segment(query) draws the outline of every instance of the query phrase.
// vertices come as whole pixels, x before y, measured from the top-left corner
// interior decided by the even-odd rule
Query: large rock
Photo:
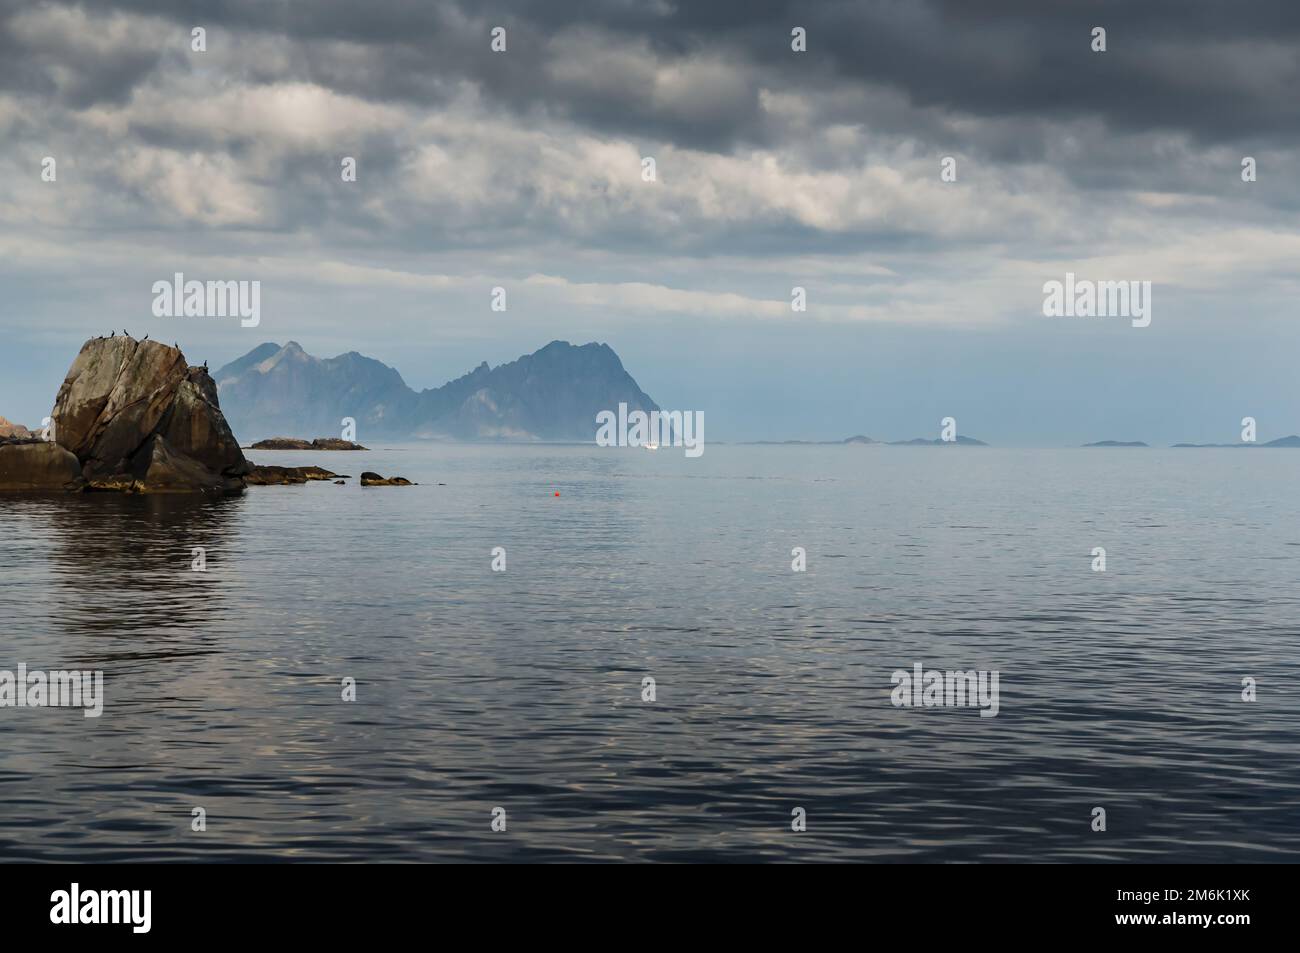
[[[75,455],[57,444],[37,439],[0,439],[0,491],[20,492],[59,491],[80,489],[82,482],[81,467]]]
[[[69,371],[57,397],[53,416],[57,441],[80,459],[88,477],[125,470],[128,460],[155,429],[174,398],[178,385],[186,378],[187,365],[180,351],[155,342],[140,342],[125,336],[87,341]]]
[[[246,473],[249,466],[218,405],[216,388],[205,368],[188,368],[188,378],[180,383],[171,407],[158,429],[176,451],[194,458],[218,474],[236,476]]]
[[[138,492],[170,493],[198,491],[216,493],[238,491],[244,487],[240,477],[222,475],[196,458],[178,451],[163,435],[153,434],[133,457],[132,472]]]
[[[249,467],[219,407],[216,388],[205,367],[189,367],[180,349],[124,336],[87,340],[59,391],[53,414],[55,439],[81,462],[82,473],[93,489],[144,492],[238,492]]]

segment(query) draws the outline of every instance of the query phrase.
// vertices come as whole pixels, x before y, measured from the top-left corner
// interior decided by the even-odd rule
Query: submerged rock
[[[189,367],[180,349],[124,336],[92,339],[84,344],[58,393],[53,416],[55,440],[79,461],[82,475],[91,489],[130,492],[240,492],[249,467],[219,407],[216,387],[205,367]]]
[[[33,438],[0,438],[0,491],[27,492],[78,490],[83,486],[81,467],[76,456],[56,443]]]
[[[380,474],[370,471],[366,471],[361,474],[360,479],[360,485],[365,486],[405,486],[414,485],[407,479],[400,477],[384,478]]]

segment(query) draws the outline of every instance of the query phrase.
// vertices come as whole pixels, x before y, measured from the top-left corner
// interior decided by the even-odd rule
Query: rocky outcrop
[[[361,473],[360,480],[360,486],[407,486],[414,485],[407,479],[400,477],[384,478],[380,474],[370,471]]]
[[[88,340],[73,364],[57,396],[53,417],[55,440],[78,460],[89,489],[134,492],[192,492],[225,493],[242,491],[249,467],[218,405],[217,390],[205,367],[189,367],[180,349],[124,336]]]
[[[277,485],[300,484],[312,481],[322,481],[331,480],[339,483],[343,482],[339,475],[315,466],[295,467],[269,466],[253,466],[244,478],[249,485]]]
[[[296,438],[278,437],[259,441],[253,444],[249,449],[260,450],[312,450],[335,451],[359,451],[369,449],[356,443],[338,438],[317,438],[312,441]]]
[[[81,467],[75,455],[55,443],[33,438],[2,438],[0,442],[0,492],[54,492],[79,490],[83,485]]]

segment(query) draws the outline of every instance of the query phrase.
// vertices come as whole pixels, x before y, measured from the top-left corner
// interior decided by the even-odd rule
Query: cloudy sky
[[[354,349],[395,366],[413,387],[436,386],[481,362],[505,362],[555,339],[609,342],[644,389],[664,407],[705,410],[715,439],[937,436],[941,416],[956,416],[960,432],[1001,444],[1058,446],[1096,439],[1235,441],[1241,416],[1256,416],[1262,440],[1300,431],[1296,306],[1300,289],[1300,3],[1268,2],[977,0],[455,2],[451,0],[148,0],[117,4],[0,0],[0,416],[36,425],[84,338],[118,328],[181,344],[191,361],[220,365],[264,341],[295,341],[322,357]],[[154,318],[151,285],[179,271],[191,278],[262,281],[262,326],[242,329],[236,319]],[[1152,325],[1135,329],[1126,318],[1044,318],[1043,283],[1071,272],[1089,279],[1152,281]],[[507,288],[507,312],[490,310],[492,287]],[[807,288],[808,311],[791,311],[792,287]],[[342,157],[356,157],[357,182],[342,181]],[[956,158],[956,182],[940,180],[943,157]],[[1257,182],[1242,182],[1244,156],[1256,159]],[[791,50],[793,28],[806,30],[807,52]],[[642,180],[642,157],[655,158],[656,182]],[[206,52],[191,50],[193,28],[206,30]],[[1095,26],[1106,28],[1106,52],[1092,51]],[[56,159],[57,180],[42,181],[44,157]],[[490,48],[496,26],[506,29],[506,51]]]

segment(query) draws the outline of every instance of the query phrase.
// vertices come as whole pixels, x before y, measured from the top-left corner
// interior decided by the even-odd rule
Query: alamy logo
[[[82,707],[86,718],[99,717],[103,710],[103,672],[99,670],[92,671],[64,670],[48,672],[36,671],[29,672],[25,663],[20,663],[16,674],[8,670],[0,670],[0,707]]]
[[[1049,317],[1129,317],[1133,327],[1145,328],[1151,324],[1151,281],[1106,281],[1096,282],[1086,279],[1076,280],[1074,273],[1068,271],[1063,282],[1054,280],[1043,283],[1043,315]]]
[[[260,280],[210,281],[185,280],[183,273],[175,273],[172,281],[155,281],[152,287],[154,297],[152,311],[155,317],[241,317],[241,327],[257,327],[260,323]]]
[[[130,924],[136,934],[148,933],[151,928],[151,890],[81,890],[78,883],[72,882],[70,890],[55,890],[50,897],[52,905],[50,916],[51,923],[59,925],[94,924]]]
[[[895,670],[890,679],[896,686],[891,692],[891,701],[895,707],[980,707],[980,717],[995,717],[999,710],[999,671],[953,671],[925,670],[918,661],[910,674],[907,670]]]
[[[700,457],[704,451],[703,424],[703,411],[633,411],[629,413],[627,404],[620,402],[617,414],[607,409],[596,414],[597,431],[596,440],[597,446],[642,447],[655,450],[662,446],[684,446],[686,457]]]

